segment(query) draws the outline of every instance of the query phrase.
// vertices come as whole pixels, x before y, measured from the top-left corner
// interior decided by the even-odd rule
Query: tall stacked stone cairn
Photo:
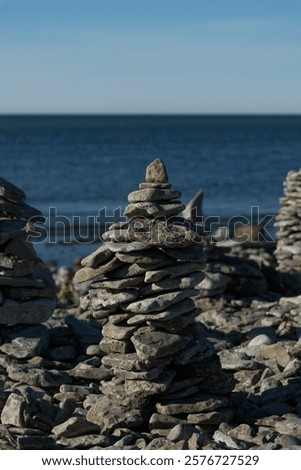
[[[75,275],[75,282],[91,281],[88,294],[80,299],[82,311],[93,312],[93,317],[103,323],[103,337],[99,345],[103,353],[102,366],[113,370],[113,376],[108,380],[101,381],[101,395],[88,411],[86,419],[100,426],[101,432],[109,434],[118,428],[137,428],[149,431],[156,436],[166,436],[177,423],[192,429],[196,425],[203,430],[214,430],[222,422],[229,422],[232,418],[232,412],[228,407],[232,381],[222,370],[218,356],[207,339],[204,326],[194,319],[200,314],[192,298],[196,293],[195,286],[203,279],[204,256],[200,234],[197,233],[196,226],[178,215],[185,208],[179,200],[181,193],[172,189],[164,163],[158,158],[146,168],[146,181],[139,185],[140,189],[129,194],[129,204],[123,213],[130,219],[113,225],[103,235],[104,245],[81,261],[83,266]]]
[[[281,207],[278,216],[277,214],[275,225],[280,229],[277,233],[278,238],[277,247],[275,252],[278,264],[280,270],[295,270],[301,273],[301,170],[297,171],[289,171],[284,182],[284,197],[280,198]]]
[[[45,220],[40,212],[25,203],[26,196],[23,191],[4,179],[0,177],[0,325],[23,324],[35,324],[44,322],[50,317],[56,305],[55,294],[55,287],[50,273],[37,255],[32,244],[27,239],[33,227],[29,221],[33,216],[35,221]]]

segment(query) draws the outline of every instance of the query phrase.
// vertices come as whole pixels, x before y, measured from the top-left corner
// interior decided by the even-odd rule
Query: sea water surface
[[[275,214],[279,209],[279,199],[283,192],[283,182],[289,169],[299,170],[301,163],[301,116],[162,116],[103,116],[11,116],[1,115],[0,120],[0,175],[23,189],[28,197],[28,203],[39,209],[47,216],[51,207],[56,208],[56,213],[67,217],[78,216],[84,226],[88,215],[97,215],[99,210],[105,208],[109,216],[115,208],[124,208],[127,203],[127,194],[138,188],[138,184],[144,180],[146,166],[156,157],[162,158],[166,164],[170,180],[174,188],[182,191],[182,201],[186,204],[200,188],[204,190],[203,212],[205,216],[217,216],[228,218],[234,215],[242,215],[250,218],[251,206],[258,206],[260,214]],[[43,243],[43,254],[47,258],[56,256],[60,249],[61,262],[69,262],[72,256],[91,252],[95,247],[87,244],[69,249],[53,244],[49,247]]]

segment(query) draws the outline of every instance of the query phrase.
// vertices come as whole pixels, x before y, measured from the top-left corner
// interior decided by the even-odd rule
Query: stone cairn
[[[277,214],[275,225],[280,229],[277,233],[278,238],[277,247],[275,252],[279,269],[284,271],[295,270],[301,273],[301,170],[297,171],[289,171],[284,182],[284,197],[280,198],[281,207],[278,216]]]
[[[204,256],[201,239],[194,224],[177,215],[185,208],[178,199],[182,193],[171,188],[164,163],[157,158],[146,169],[146,181],[139,185],[140,189],[129,194],[128,199],[130,203],[123,212],[130,220],[113,224],[103,235],[104,244],[81,262],[83,267],[75,274],[75,282],[91,282],[88,293],[80,299],[82,311],[91,312],[103,325],[103,337],[99,345],[103,353],[102,366],[113,371],[113,376],[108,380],[101,381],[101,395],[88,411],[86,419],[100,426],[101,432],[109,434],[120,427],[145,429],[158,436],[166,436],[172,427],[178,424],[190,429],[213,431],[222,422],[229,422],[232,418],[232,412],[228,405],[233,380],[222,371],[218,356],[207,339],[204,326],[194,319],[200,314],[192,298],[196,293],[195,287],[203,279]]]
[[[26,240],[31,232],[31,224],[28,220],[34,217],[36,222],[45,220],[40,212],[25,203],[26,196],[23,191],[4,179],[0,177],[0,325],[23,324],[35,324],[44,322],[50,317],[56,305],[55,294],[55,287],[49,271],[38,257],[31,243]]]

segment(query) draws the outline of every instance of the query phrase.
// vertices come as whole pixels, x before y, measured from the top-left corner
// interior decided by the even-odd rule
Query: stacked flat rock
[[[38,257],[31,243],[27,239],[32,227],[30,221],[31,217],[36,221],[43,220],[41,213],[25,203],[26,196],[22,190],[0,177],[0,324],[4,325],[11,324],[34,324],[46,321],[51,315],[56,305],[54,284],[50,273]]]
[[[280,229],[277,233],[278,238],[277,247],[275,253],[278,261],[278,265],[281,270],[288,270],[292,269],[301,272],[301,170],[297,171],[289,171],[284,182],[284,197],[280,198],[281,207],[278,216],[277,214],[275,225]]]
[[[232,382],[224,375],[217,355],[208,341],[203,325],[194,321],[199,313],[192,298],[196,293],[195,287],[203,279],[204,255],[200,236],[197,232],[195,225],[178,216],[184,207],[179,200],[180,192],[173,190],[168,181],[165,164],[157,158],[146,170],[146,182],[140,184],[140,189],[129,194],[129,204],[123,213],[130,218],[127,222],[116,223],[103,235],[104,245],[81,261],[83,266],[75,275],[75,282],[91,282],[88,294],[81,298],[81,310],[91,313],[103,323],[103,338],[99,345],[104,354],[101,365],[113,371],[113,379],[101,382],[102,395],[88,411],[87,419],[99,425],[102,433],[110,433],[120,427],[143,427],[150,430],[154,435],[165,436],[175,424],[198,425],[208,428],[231,419],[232,413],[228,406],[228,396]]]

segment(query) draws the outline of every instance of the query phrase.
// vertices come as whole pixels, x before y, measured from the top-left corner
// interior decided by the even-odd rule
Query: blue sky
[[[301,0],[60,0],[0,0],[0,113],[297,113],[301,113]]]

